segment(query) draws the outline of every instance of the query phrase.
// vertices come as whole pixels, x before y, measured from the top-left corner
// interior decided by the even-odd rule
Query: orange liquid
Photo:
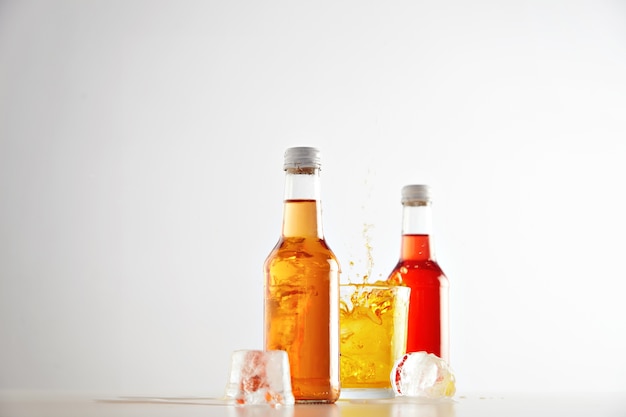
[[[431,259],[429,239],[429,235],[402,235],[402,254],[400,260],[390,275],[388,280],[394,283],[405,285],[411,288],[407,335],[407,352],[425,351],[436,355],[449,362],[448,317],[448,280],[435,260]]]
[[[291,371],[293,393],[297,403],[313,402],[332,403],[339,398],[339,265],[335,256],[318,232],[318,209],[316,201],[286,201],[283,229],[283,235],[265,262],[265,350],[284,350],[288,353]]]

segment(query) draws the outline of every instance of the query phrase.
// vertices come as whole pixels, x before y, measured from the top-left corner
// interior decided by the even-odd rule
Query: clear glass
[[[402,286],[370,285],[364,284],[341,284],[340,289],[341,369],[341,399],[374,398],[390,398],[394,396],[391,383],[390,374],[396,360],[405,354],[406,345],[407,323],[410,289]]]

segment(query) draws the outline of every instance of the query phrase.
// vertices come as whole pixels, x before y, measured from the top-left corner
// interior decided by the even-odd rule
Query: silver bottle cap
[[[402,203],[421,201],[426,202],[430,201],[431,197],[430,187],[428,185],[416,184],[407,185],[402,188]]]
[[[321,168],[321,161],[320,152],[317,148],[311,147],[291,147],[286,150],[284,156],[284,169],[293,168]]]

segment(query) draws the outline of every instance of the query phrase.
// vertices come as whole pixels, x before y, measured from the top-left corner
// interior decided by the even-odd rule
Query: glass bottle
[[[285,182],[282,233],[276,245],[265,261],[264,345],[266,350],[286,350],[289,356],[293,393],[297,403],[334,403],[339,397],[339,285],[340,267],[336,257],[325,241],[322,226],[320,191],[320,156],[317,148],[305,147],[295,147],[286,149],[284,158]]]
[[[449,363],[449,321],[448,317],[449,289],[449,281],[436,260],[431,240],[432,224],[432,212],[430,188],[426,185],[405,185],[402,190],[402,233],[400,258],[387,280],[397,285],[405,285],[411,288],[407,337],[407,352],[425,351],[436,355]]]

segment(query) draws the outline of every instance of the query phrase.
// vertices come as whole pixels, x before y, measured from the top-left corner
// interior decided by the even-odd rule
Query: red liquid
[[[448,280],[435,260],[431,258],[429,235],[403,235],[400,260],[388,278],[392,283],[405,285],[411,288],[408,323],[407,340],[407,352],[425,351],[436,355],[449,362],[448,297]]]

